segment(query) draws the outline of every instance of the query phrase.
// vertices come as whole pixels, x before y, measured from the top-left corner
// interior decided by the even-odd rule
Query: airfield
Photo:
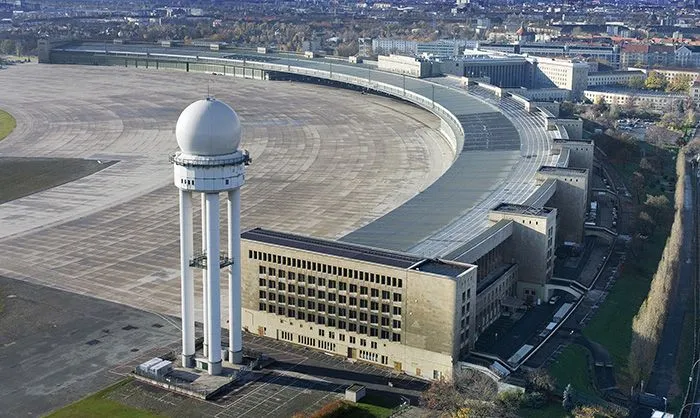
[[[356,92],[307,84],[248,80],[220,76],[106,67],[27,65],[12,67],[2,72],[0,106],[17,118],[17,129],[0,144],[0,157],[86,158],[109,166],[85,177],[0,205],[0,275],[100,298],[162,314],[179,315],[179,248],[177,195],[167,157],[177,150],[173,129],[179,113],[190,103],[210,94],[230,104],[239,113],[244,129],[243,145],[253,158],[242,193],[242,228],[262,227],[328,238],[339,238],[390,211],[429,186],[449,167],[455,155],[439,131],[439,119],[426,111],[395,100]]]

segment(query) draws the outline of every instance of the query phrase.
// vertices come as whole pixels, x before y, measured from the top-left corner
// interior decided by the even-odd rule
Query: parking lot
[[[166,415],[208,417],[289,417],[299,412],[308,413],[317,410],[334,399],[342,398],[345,389],[355,382],[366,386],[368,392],[392,399],[396,405],[406,402],[417,405],[421,391],[428,386],[426,382],[366,363],[357,362],[353,363],[341,358],[272,339],[244,334],[244,346],[250,349],[263,352],[277,360],[272,366],[260,371],[252,371],[245,384],[234,388],[231,392],[211,401],[197,400],[136,381],[131,382],[114,390],[109,394],[110,398],[131,406],[158,411]]]

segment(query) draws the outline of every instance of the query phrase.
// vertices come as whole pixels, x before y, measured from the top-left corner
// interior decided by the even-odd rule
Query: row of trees
[[[508,391],[498,394],[495,382],[483,373],[470,369],[455,370],[452,380],[442,379],[434,381],[422,395],[422,405],[429,410],[455,418],[486,418],[497,417],[502,418],[519,417],[518,411],[522,407],[539,409],[561,397],[562,406],[576,418],[603,417],[615,418],[625,416],[624,411],[601,406],[582,403],[569,384],[562,394],[556,395],[556,388],[552,377],[542,368],[528,371],[526,375],[526,386],[524,392]]]
[[[10,39],[3,39],[0,43],[0,54],[7,55],[13,55],[20,56],[24,55],[25,51],[25,44],[21,41],[17,41]]]
[[[682,148],[678,154],[676,162],[677,181],[675,195],[675,212],[672,227],[655,274],[652,280],[650,290],[633,321],[632,327],[633,333],[630,351],[628,359],[628,367],[634,384],[648,378],[653,366],[667,313],[671,291],[676,281],[683,237],[682,214],[684,199],[685,153]],[[645,211],[640,212],[640,223],[645,224],[651,224],[656,219],[662,219],[670,204],[667,198],[660,196],[648,196],[645,205]]]
[[[634,89],[644,89],[657,91],[676,92],[687,92],[693,82],[693,78],[687,74],[681,74],[669,79],[661,73],[652,70],[647,75],[646,79],[639,78],[635,77],[630,79],[627,86]]]

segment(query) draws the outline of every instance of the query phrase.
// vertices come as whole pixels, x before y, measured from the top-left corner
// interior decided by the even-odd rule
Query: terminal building
[[[562,285],[553,283],[556,248],[564,242],[582,243],[585,214],[589,199],[594,143],[582,138],[581,120],[560,119],[557,103],[539,102],[491,85],[474,83],[455,88],[397,74],[346,64],[333,64],[332,71],[321,58],[267,61],[272,53],[257,58],[248,54],[243,61],[229,57],[231,52],[150,49],[146,53],[141,46],[118,45],[106,51],[104,44],[63,45],[52,49],[43,44],[42,62],[75,63],[204,72],[265,80],[284,77],[305,81],[346,83],[408,100],[436,114],[441,120],[441,131],[454,148],[453,163],[441,177],[412,199],[381,217],[335,241],[255,228],[241,235],[242,327],[251,333],[390,368],[427,379],[450,377],[456,363],[474,355],[477,339],[503,314],[547,301]],[[515,370],[520,361],[503,362],[503,367]],[[486,106],[485,102],[498,100],[502,108]],[[535,155],[526,153],[527,149],[543,150]]]

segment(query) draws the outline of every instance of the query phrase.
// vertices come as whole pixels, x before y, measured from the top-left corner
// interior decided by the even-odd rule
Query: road
[[[657,351],[653,369],[646,391],[662,397],[668,397],[676,368],[677,356],[681,339],[684,318],[688,310],[687,297],[683,297],[691,294],[694,274],[693,269],[695,265],[695,255],[693,249],[693,243],[695,227],[693,212],[694,208],[691,175],[687,174],[684,180],[685,198],[683,210],[683,239],[677,284],[672,289],[668,305],[669,309],[659,345]]]
[[[692,264],[694,276],[694,287],[692,291],[694,295],[694,310],[693,314],[695,319],[694,328],[696,331],[694,343],[694,357],[695,361],[691,373],[692,381],[688,388],[684,401],[684,408],[686,403],[690,403],[689,410],[687,417],[692,417],[696,418],[700,417],[700,390],[699,386],[700,376],[700,368],[697,367],[698,343],[697,326],[698,328],[698,304],[700,295],[698,292],[698,280],[700,277],[700,268],[698,265],[698,243],[697,238],[700,231],[700,224],[697,223],[700,218],[700,209],[698,191],[700,187],[700,174],[697,163],[692,163],[689,177],[695,186],[695,191],[692,202],[696,205],[693,212],[694,228],[691,232],[692,239],[693,259],[694,263]],[[678,415],[682,418],[684,410]]]

